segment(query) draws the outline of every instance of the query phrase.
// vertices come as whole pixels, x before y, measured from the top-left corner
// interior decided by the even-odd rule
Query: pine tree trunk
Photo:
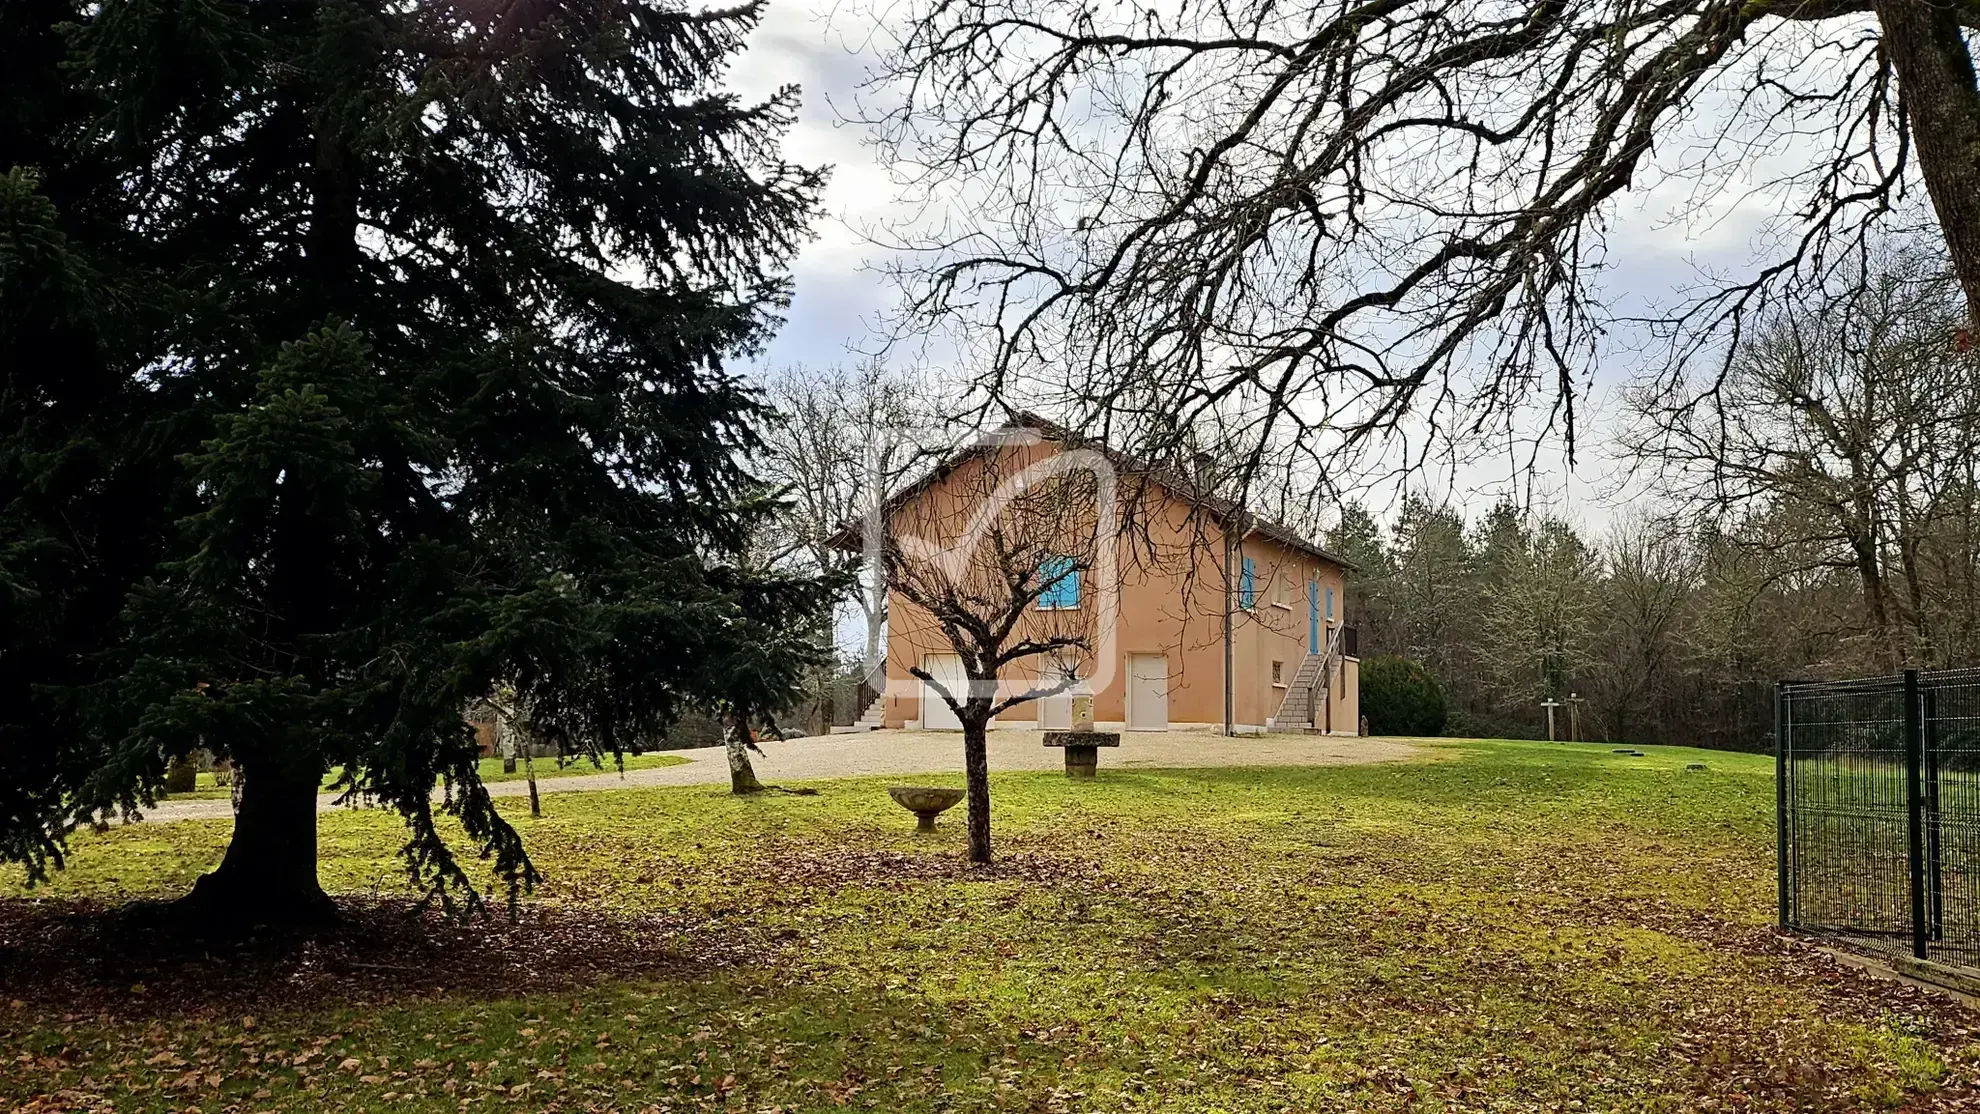
[[[317,880],[317,800],[320,776],[305,770],[292,770],[271,762],[258,762],[238,768],[238,806],[232,839],[219,867],[198,879],[192,891],[175,905],[191,918],[219,929],[244,929],[257,926],[311,927],[335,920],[336,908]]]
[[[755,775],[748,751],[748,727],[746,721],[738,719],[727,736],[727,757],[731,776],[732,794],[745,795],[762,792],[764,787]]]
[[[963,720],[967,798],[967,824],[970,862],[987,865],[991,860],[990,801],[987,771],[987,714],[981,716],[973,715],[966,708]]]
[[[1955,9],[1941,0],[1879,0],[1875,7],[1885,51],[1895,69],[1917,159],[1957,275],[1967,296],[1969,317],[1980,323],[1980,86]]]

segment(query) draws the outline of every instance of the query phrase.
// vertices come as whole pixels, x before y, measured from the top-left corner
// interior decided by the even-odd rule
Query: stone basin
[[[909,787],[897,786],[888,788],[889,795],[896,803],[918,816],[917,832],[933,832],[936,817],[962,800],[966,790],[958,788]]]

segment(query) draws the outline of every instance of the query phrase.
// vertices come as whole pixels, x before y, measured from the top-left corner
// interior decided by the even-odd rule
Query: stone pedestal
[[[1066,775],[1072,778],[1093,778],[1098,770],[1098,747],[1119,747],[1121,738],[1117,732],[1075,731],[1045,731],[1043,746],[1063,748]]]

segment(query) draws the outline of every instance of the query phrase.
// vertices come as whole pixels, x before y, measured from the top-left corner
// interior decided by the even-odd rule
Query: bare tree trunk
[[[1868,616],[1876,639],[1878,652],[1888,667],[1894,668],[1902,665],[1902,656],[1892,626],[1881,564],[1874,537],[1857,534],[1851,538],[1851,546]]]
[[[727,734],[726,749],[731,778],[732,794],[747,795],[762,792],[764,787],[755,774],[748,752],[749,742],[748,718],[744,715],[734,716],[733,729]]]
[[[1895,70],[1917,156],[1943,235],[1968,302],[1969,319],[1980,323],[1980,86],[1953,6],[1938,0],[1881,0],[1875,5],[1885,51]]]
[[[991,860],[990,800],[987,771],[987,737],[988,701],[980,712],[966,707],[962,717],[964,742],[967,801],[967,825],[970,862],[987,865]]]
[[[239,763],[236,784],[238,804],[233,835],[220,866],[198,879],[190,893],[175,904],[179,911],[218,928],[236,930],[263,925],[310,927],[335,920],[336,907],[320,886],[317,876],[317,797],[321,775],[307,767],[292,770],[276,760]]]
[[[875,684],[873,674],[881,670],[883,663],[881,655],[882,631],[886,616],[884,587],[868,588],[870,594],[863,607],[866,619],[866,638],[865,655],[862,664],[867,673],[862,680],[884,690],[884,681]]]

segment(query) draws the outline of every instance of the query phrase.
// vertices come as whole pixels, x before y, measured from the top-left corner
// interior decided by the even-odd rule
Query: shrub
[[[1377,656],[1361,662],[1359,678],[1360,709],[1374,735],[1437,736],[1443,733],[1447,719],[1446,701],[1440,686],[1419,662],[1396,656]]]
[[[163,789],[168,794],[191,793],[195,789],[198,770],[198,764],[192,756],[182,756],[171,761],[166,770]]]

